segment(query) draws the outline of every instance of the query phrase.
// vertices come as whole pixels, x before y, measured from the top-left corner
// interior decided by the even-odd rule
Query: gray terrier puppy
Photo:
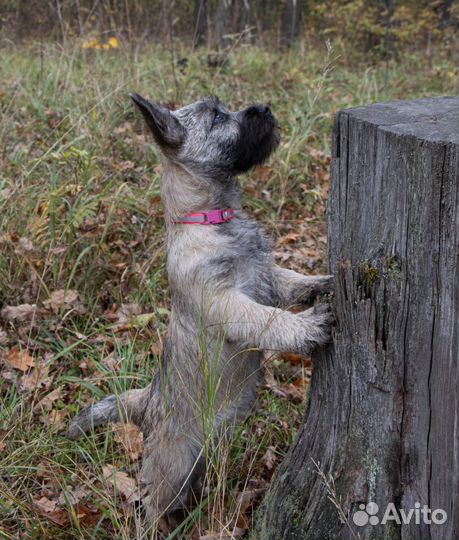
[[[139,425],[144,434],[144,451],[140,482],[143,492],[143,503],[151,523],[155,524],[159,517],[187,504],[204,471],[204,446],[207,439],[229,435],[233,426],[246,417],[256,397],[256,388],[261,378],[263,350],[292,352],[307,355],[317,346],[328,343],[333,318],[326,304],[296,314],[285,309],[296,304],[310,304],[318,294],[330,292],[332,285],[331,276],[304,276],[274,264],[271,246],[260,226],[241,211],[241,191],[236,176],[267,159],[279,143],[277,123],[268,106],[250,106],[237,112],[230,112],[218,99],[205,99],[174,111],[152,103],[134,93],[131,98],[140,110],[162,152],[163,170],[161,194],[164,205],[167,237],[167,267],[172,303],[172,311],[159,371],[149,387],[106,398],[81,412],[70,427],[68,435],[73,438],[95,426],[111,421],[129,420]]]

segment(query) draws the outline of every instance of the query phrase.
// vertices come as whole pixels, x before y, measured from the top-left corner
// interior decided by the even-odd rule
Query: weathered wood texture
[[[255,535],[259,540],[333,540],[350,539],[459,540],[459,381],[458,352],[459,308],[459,97],[446,97],[372,105],[338,112],[334,129],[331,193],[329,203],[329,261],[336,278],[336,299],[337,327],[332,348],[316,355],[308,410],[297,440],[281,465],[262,506]],[[442,525],[420,523],[375,525],[356,527],[352,518],[360,503],[377,502],[380,520],[388,503],[409,512],[418,503],[447,511],[448,520]],[[344,524],[314,463],[335,485],[330,487],[348,521]]]

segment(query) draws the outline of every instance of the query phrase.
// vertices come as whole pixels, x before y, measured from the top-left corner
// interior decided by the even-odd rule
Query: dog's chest
[[[271,244],[261,228],[257,223],[249,219],[240,220],[231,227],[224,230],[221,234],[223,241],[223,248],[220,257],[216,257],[216,264],[221,268],[222,276],[226,275],[232,286],[246,294],[258,302],[264,304],[270,304],[272,300],[271,282],[272,254]]]
[[[227,227],[188,227],[179,238],[169,243],[168,264],[169,281],[173,290],[190,293],[190,288],[200,288],[204,283],[209,290],[216,289],[235,288],[261,304],[270,304],[273,299],[271,287],[272,258],[271,245],[259,225],[249,219],[239,219]]]

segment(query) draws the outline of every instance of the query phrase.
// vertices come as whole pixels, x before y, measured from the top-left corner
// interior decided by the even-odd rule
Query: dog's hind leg
[[[190,502],[191,491],[202,471],[203,458],[202,458],[199,444],[191,440],[187,435],[171,436],[165,433],[153,432],[145,439],[142,467],[140,473],[140,483],[143,505],[149,522],[153,527],[157,527],[159,519],[163,516],[172,513],[178,509],[187,507]]]
[[[143,420],[144,412],[149,400],[151,397],[151,384],[143,389],[136,389],[125,392],[119,395],[112,395],[105,398],[82,410],[75,418],[67,431],[66,436],[71,439],[76,439],[96,426],[103,425],[109,422],[125,422],[130,421],[140,426]]]

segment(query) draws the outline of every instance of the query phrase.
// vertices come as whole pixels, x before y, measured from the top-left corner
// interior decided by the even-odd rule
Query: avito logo
[[[381,519],[378,517],[379,505],[373,502],[366,504],[360,504],[358,509],[353,515],[353,522],[358,526],[364,526],[368,524],[375,526],[380,524],[384,525],[389,522],[393,522],[399,525],[408,524],[413,522],[416,524],[434,524],[439,525],[444,524],[447,520],[447,513],[442,509],[431,510],[427,505],[422,505],[416,502],[413,508],[406,511],[402,509],[397,509],[393,502],[388,504]]]

